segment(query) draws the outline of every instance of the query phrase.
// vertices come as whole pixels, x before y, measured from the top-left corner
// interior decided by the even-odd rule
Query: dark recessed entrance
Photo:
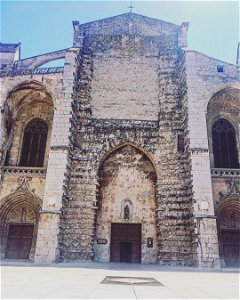
[[[240,265],[240,230],[224,230],[221,232],[222,248],[223,256],[227,267],[239,267]]]
[[[141,224],[131,224],[113,223],[111,226],[111,245],[110,262],[120,262],[137,263],[141,263]]]
[[[29,259],[29,256],[32,244],[33,232],[34,226],[32,225],[10,225],[9,230],[8,236],[6,253],[5,258],[12,259]]]
[[[228,209],[222,209],[222,211],[218,218],[218,227],[220,247],[220,257],[224,260],[226,267],[240,267],[240,226],[239,211],[231,208],[232,202],[228,202]]]

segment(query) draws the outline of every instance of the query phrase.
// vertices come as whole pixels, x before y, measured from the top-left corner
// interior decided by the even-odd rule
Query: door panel
[[[21,239],[20,239],[14,238],[16,239],[8,239],[7,244],[6,256],[5,257],[7,258],[18,259],[19,245],[19,244],[21,241]]]
[[[113,243],[112,241],[111,245],[110,254],[110,261],[113,262],[120,262],[120,243]]]
[[[121,241],[119,240],[125,241],[126,239],[127,232],[126,229],[126,225],[128,224],[114,224],[116,223],[112,224],[111,231],[112,231],[111,234],[111,240],[114,241]]]
[[[141,226],[138,225],[140,224],[126,224],[127,226],[127,239],[130,241],[137,241],[141,240]]]
[[[22,239],[21,242],[19,252],[19,259],[28,259],[29,257],[30,252],[32,243],[32,239],[30,238],[26,238],[28,239]]]
[[[141,224],[131,224],[113,223],[111,229],[111,241],[110,262],[124,262],[141,263]]]
[[[11,238],[20,238],[22,233],[22,226],[16,225],[10,225],[9,230],[8,237]]]
[[[238,231],[223,230],[221,235],[222,239],[222,243],[223,255],[226,265],[226,266],[233,267],[239,267],[240,265],[240,232]]]
[[[132,262],[135,263],[140,263],[141,261],[141,243],[132,243]]]
[[[31,225],[24,225],[22,229],[22,237],[25,238],[32,238],[33,234],[33,226]]]
[[[120,245],[120,262],[133,262],[131,261],[132,247],[132,243],[130,242],[121,242]]]
[[[7,244],[6,253],[5,257],[9,259],[28,259],[29,257],[30,252],[32,244],[32,240],[34,227],[33,225],[10,225],[9,230]]]

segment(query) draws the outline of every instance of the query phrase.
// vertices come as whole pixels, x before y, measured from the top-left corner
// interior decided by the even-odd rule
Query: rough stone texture
[[[210,234],[212,236],[212,226],[217,222],[213,219],[216,215],[216,208],[214,212],[214,203],[218,202],[219,195],[213,192],[216,188],[216,180],[211,178],[210,166],[213,166],[213,161],[211,135],[211,125],[216,118],[224,117],[231,120],[235,123],[237,143],[239,150],[239,86],[239,67],[219,61],[196,52],[188,50],[186,53],[186,63],[188,90],[189,124],[189,131],[193,181],[193,188],[195,204],[194,207],[194,213],[197,219],[196,222],[204,223],[199,227],[205,229],[198,231],[199,238],[198,243],[202,239],[206,246],[204,247],[198,247],[199,265],[203,267],[211,265],[211,254],[213,259],[212,266],[219,266],[219,259],[215,256],[218,251],[218,245],[217,238],[211,238],[207,244],[205,242]],[[223,66],[225,72],[217,72],[217,65]],[[223,97],[226,105],[223,105]],[[220,187],[224,191],[225,187]],[[219,174],[220,177],[224,177]]]
[[[9,224],[27,222],[34,225],[34,236],[30,256],[35,262],[48,263],[58,260],[81,260],[110,261],[111,222],[142,224],[142,262],[172,265],[195,265],[201,267],[216,267],[225,265],[221,237],[221,229],[232,223],[231,218],[240,212],[239,170],[219,170],[214,168],[211,131],[212,125],[217,118],[225,118],[235,127],[238,152],[240,157],[240,126],[239,67],[216,60],[198,52],[187,49],[187,22],[177,25],[131,13],[80,25],[78,21],[73,21],[74,33],[73,48],[58,51],[19,61],[19,45],[4,55],[8,66],[1,69],[1,173],[0,216],[2,221],[0,230],[2,254],[4,258]],[[18,166],[21,152],[24,127],[35,117],[44,119],[48,126],[48,138],[43,168],[23,168]],[[64,70],[44,69],[41,75],[26,68],[34,68],[47,61],[65,56]],[[123,211],[125,202],[130,206],[130,218],[125,220]],[[146,248],[146,238],[153,237],[154,248]],[[106,245],[97,244],[97,238],[108,240]],[[224,72],[218,72],[218,66],[222,68]]]
[[[78,49],[70,48],[67,52],[65,58],[65,68],[63,78],[63,84],[65,92],[62,100],[60,109],[55,112],[53,123],[53,129],[49,157],[49,161],[46,179],[45,191],[44,191],[42,211],[40,213],[39,230],[36,249],[35,258],[35,262],[54,262],[59,256],[57,244],[57,237],[59,229],[59,216],[61,212],[62,202],[64,175],[66,171],[68,151],[68,140],[70,125],[71,101],[71,95],[73,88],[73,72],[75,68],[75,58],[79,50]],[[50,235],[52,239],[48,239]]]
[[[99,176],[98,209],[96,226],[95,247],[94,245],[95,252],[94,259],[97,261],[105,262],[110,260],[110,240],[107,245],[97,245],[97,239],[104,238],[108,240],[111,235],[111,223],[133,223],[142,224],[142,263],[149,263],[156,262],[158,245],[156,230],[156,193],[155,189],[156,179],[156,172],[152,163],[142,152],[131,146],[127,145],[120,148],[110,154],[100,167]],[[124,220],[124,208],[127,202],[129,209],[129,220]],[[147,237],[153,237],[153,248],[147,248]]]
[[[179,154],[177,148],[178,133],[186,131],[186,118],[182,115],[186,110],[186,104],[184,98],[186,91],[184,87],[185,75],[183,64],[185,53],[178,51],[176,35],[169,38],[142,37],[137,39],[133,36],[107,36],[99,35],[94,38],[90,35],[83,39],[83,43],[75,85],[72,126],[70,161],[66,184],[66,193],[63,203],[63,214],[59,239],[63,259],[89,259],[94,256],[93,247],[95,240],[95,222],[97,215],[98,200],[97,195],[99,185],[98,178],[98,169],[101,161],[107,157],[107,153],[122,144],[130,142],[153,158],[158,176],[156,187],[156,221],[158,245],[158,252],[152,260],[148,254],[143,252],[143,261],[159,261],[163,264],[193,264],[192,246],[193,236],[193,226],[191,196],[191,182],[186,138],[186,150]],[[138,56],[138,67],[145,64],[148,59],[154,62],[148,65],[149,73],[154,78],[152,94],[158,97],[158,112],[149,116],[146,105],[144,117],[142,108],[133,110],[131,103],[133,96],[143,102],[143,90],[145,86],[137,89],[138,78],[135,72],[126,80],[126,68],[122,67],[118,69],[119,78],[125,78],[120,85],[119,89],[125,89],[125,108],[121,110],[119,115],[125,119],[117,118],[116,106],[120,106],[122,101],[119,94],[109,88],[109,80],[113,77],[113,86],[116,86],[115,73],[116,65],[121,60],[123,66],[129,65],[133,66]],[[105,99],[101,102],[101,92],[98,93],[98,102],[96,97],[100,84],[104,89],[100,92],[109,91]],[[109,257],[109,250],[105,249],[105,255],[99,259],[106,261]],[[106,104],[112,97],[112,113]],[[109,69],[108,76],[101,76],[105,68]],[[140,220],[143,225],[146,221],[147,216],[142,215]],[[107,199],[103,201],[104,205],[111,206]],[[139,207],[144,210],[144,205],[139,203]],[[146,86],[146,93],[150,88]],[[151,121],[146,120],[151,117]]]

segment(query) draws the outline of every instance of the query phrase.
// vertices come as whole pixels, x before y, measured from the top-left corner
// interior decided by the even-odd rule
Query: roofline
[[[99,19],[92,21],[80,24],[80,28],[83,25],[89,25],[99,21],[101,21],[109,19],[113,19],[113,18],[125,15],[131,15],[129,14],[140,16],[142,17],[151,19],[162,23],[166,23],[172,25],[176,27],[181,27],[181,25],[173,24],[175,23],[168,22],[164,20],[159,20],[161,19],[154,18],[147,16],[136,13],[128,12],[130,13],[125,13],[117,15],[111,17],[107,17],[105,18]]]
[[[15,45],[14,49],[15,51],[18,47],[19,49],[21,45],[20,41],[19,43],[6,43],[0,42],[0,45],[9,46],[14,46]],[[3,51],[5,50],[2,51],[1,49],[1,53],[9,53],[9,51]],[[13,51],[10,53],[15,53]]]
[[[40,54],[33,56],[24,58],[19,60],[19,61],[23,61],[28,59],[35,58],[41,56],[50,54],[63,51],[67,51],[69,49],[74,47],[70,47],[68,48],[58,50],[45,53]]]
[[[227,62],[213,57],[203,53],[196,50],[188,49],[190,48],[183,48],[185,47],[181,48],[184,52],[192,52],[203,55],[204,56],[219,62],[222,63],[229,65],[234,66],[238,68],[240,67],[239,65]]]

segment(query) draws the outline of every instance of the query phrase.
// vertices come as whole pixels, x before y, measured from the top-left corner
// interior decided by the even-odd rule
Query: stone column
[[[57,106],[54,114],[53,127],[49,157],[43,201],[43,205],[40,214],[39,226],[37,240],[35,256],[35,263],[49,263],[53,262],[57,259],[59,254],[57,249],[58,243],[58,238],[59,226],[62,204],[63,186],[68,158],[70,127],[71,106],[73,89],[74,75],[76,64],[76,58],[80,48],[71,48],[66,51],[63,79],[63,98]]]
[[[206,87],[206,83],[205,82],[198,73],[199,66],[196,62],[195,57],[193,52],[186,52],[186,59],[187,80],[188,92],[188,123],[190,146],[189,144],[192,167],[192,180],[194,200],[193,210],[194,214],[196,243],[196,256],[195,258],[199,267],[219,267],[219,258],[218,241],[216,219],[214,212],[213,199],[212,184],[208,143],[208,136],[206,122],[206,101],[203,97]]]

